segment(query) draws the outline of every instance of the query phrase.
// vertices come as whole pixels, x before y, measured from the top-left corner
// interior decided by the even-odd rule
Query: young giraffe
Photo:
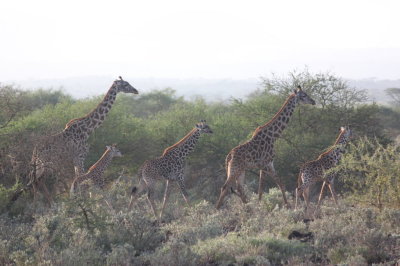
[[[34,148],[32,159],[33,170],[30,176],[30,180],[27,187],[32,186],[35,194],[37,186],[41,186],[48,201],[51,202],[51,198],[42,178],[46,170],[50,170],[57,167],[54,162],[59,162],[72,161],[75,169],[75,177],[84,173],[84,162],[89,150],[87,140],[94,130],[101,126],[112,107],[118,93],[120,92],[138,94],[138,91],[126,81],[119,77],[119,79],[115,80],[103,99],[94,110],[83,117],[74,119],[68,122],[62,132],[48,137],[41,143]]]
[[[266,171],[271,176],[282,191],[283,198],[287,206],[289,205],[286,199],[284,188],[276,174],[273,164],[275,154],[274,149],[274,144],[277,138],[279,138],[286,127],[296,107],[300,103],[315,105],[315,101],[312,99],[298,86],[296,90],[291,94],[278,112],[269,122],[257,128],[253,134],[252,138],[248,141],[232,149],[227,155],[225,164],[227,172],[227,179],[221,190],[220,196],[216,205],[217,209],[221,207],[224,198],[230,190],[234,191],[232,187],[234,182],[236,182],[236,187],[239,195],[244,204],[247,202],[243,188],[246,168],[256,168],[260,169],[258,194],[261,201],[263,190],[263,183]]]
[[[92,165],[86,173],[75,178],[71,186],[70,192],[70,196],[75,195],[78,191],[82,193],[83,192],[87,191],[90,186],[95,186],[101,189],[103,189],[105,182],[103,175],[108,166],[111,162],[114,157],[121,157],[122,155],[120,151],[113,145],[111,146],[106,146],[106,150],[100,159],[96,163]]]
[[[296,189],[296,196],[295,209],[297,208],[298,198],[301,193],[305,200],[307,210],[309,203],[309,194],[310,186],[316,182],[323,180],[323,183],[318,202],[318,207],[322,198],[324,188],[326,184],[327,184],[331,192],[334,201],[337,205],[337,201],[333,185],[334,183],[335,173],[331,172],[326,174],[326,170],[327,171],[337,165],[341,158],[342,153],[344,153],[344,147],[349,140],[351,139],[352,135],[352,130],[348,127],[341,127],[340,132],[333,146],[327,151],[321,154],[316,160],[308,162],[303,165],[300,170],[299,177],[299,185]],[[300,186],[300,178],[302,183]]]
[[[141,192],[147,189],[147,197],[156,219],[158,219],[153,197],[154,191],[154,184],[157,179],[166,179],[166,184],[163,202],[159,217],[160,221],[168,197],[169,181],[177,181],[184,199],[189,206],[188,197],[184,184],[184,173],[185,159],[193,150],[199,138],[202,133],[213,133],[210,127],[209,127],[203,119],[200,123],[196,124],[195,128],[191,130],[188,134],[175,144],[165,149],[162,156],[145,162],[139,169],[139,179],[140,177],[139,190],[137,187],[133,187],[129,208],[130,208]]]

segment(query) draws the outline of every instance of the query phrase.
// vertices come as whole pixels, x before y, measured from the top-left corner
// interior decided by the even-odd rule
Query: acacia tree
[[[7,127],[10,122],[17,117],[18,114],[22,111],[24,106],[21,103],[21,98],[19,97],[21,94],[23,92],[10,86],[0,86],[0,107],[1,105],[0,114],[0,129]]]
[[[285,77],[280,77],[273,73],[270,77],[263,77],[261,84],[266,91],[285,96],[292,92],[295,87],[299,85],[310,94],[320,107],[324,109],[331,107],[340,108],[352,108],[353,106],[367,101],[368,99],[366,91],[351,87],[348,84],[345,80],[328,72],[324,73],[319,73],[313,74],[307,68],[302,71],[292,71]]]
[[[400,107],[400,88],[387,88],[385,91],[390,98],[392,99],[391,104],[395,106],[396,107]]]
[[[391,207],[400,208],[400,180],[399,176],[400,170],[400,147],[397,145],[389,144],[385,146],[380,143],[378,139],[370,139],[365,137],[360,139],[350,147],[349,152],[345,154],[343,162],[338,168],[346,186],[352,192],[351,197],[355,200],[362,203],[382,209],[386,207]]]

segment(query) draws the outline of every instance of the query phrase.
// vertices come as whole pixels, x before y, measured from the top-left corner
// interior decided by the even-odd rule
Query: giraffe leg
[[[304,188],[303,192],[303,196],[306,204],[305,208],[307,211],[309,204],[309,197],[310,187],[308,186]]]
[[[333,186],[333,183],[329,183],[328,186],[331,192],[332,196],[333,199],[336,205],[338,205],[337,200],[336,194]]]
[[[280,179],[277,175],[273,165],[273,162],[272,162],[268,164],[267,168],[267,172],[273,179],[280,189],[282,193],[283,199],[287,208],[290,208],[290,205],[287,200],[285,193],[285,189]]]
[[[244,189],[244,185],[245,171],[243,171],[237,179],[236,181],[237,187],[237,189],[239,193],[239,195],[243,203],[246,204],[247,202],[247,201]]]
[[[79,176],[85,173],[84,165],[85,159],[86,158],[89,151],[89,148],[87,144],[83,144],[83,145],[79,147],[78,151],[75,152],[79,153],[75,155],[74,158],[75,174]]]
[[[148,200],[150,204],[154,215],[157,221],[158,220],[159,220],[156,212],[156,208],[153,197],[154,195],[154,193],[153,188],[151,188],[149,187],[147,195]]]
[[[260,168],[259,179],[259,186],[258,190],[259,202],[262,198],[262,196],[264,188],[265,175],[265,171],[261,169]]]
[[[82,154],[77,154],[75,155],[74,156],[73,163],[74,165],[75,177],[77,177],[84,174],[85,173],[84,168],[84,157],[82,157],[86,155]]]
[[[33,203],[36,204],[37,198],[37,194],[38,188],[37,190],[36,182],[34,182],[32,183],[33,199]]]
[[[296,193],[295,198],[296,196],[295,203],[295,210],[297,210],[298,202],[299,195],[301,195],[303,191],[299,186],[297,189],[296,187],[295,195]]]
[[[317,209],[319,207],[321,202],[324,190],[326,183],[326,181],[324,181],[321,189],[317,205]]]
[[[234,170],[232,165],[232,161],[230,161],[228,165],[227,172],[227,179],[223,186],[222,186],[220,195],[216,205],[217,210],[218,209],[221,207],[223,200],[232,186],[232,184],[236,178],[240,173],[240,169]]]
[[[183,177],[180,177],[178,180],[178,184],[181,191],[183,197],[185,201],[188,206],[189,208],[190,206],[188,199],[188,194],[185,188],[185,186],[183,182]]]
[[[163,202],[162,207],[160,213],[159,219],[161,220],[161,219],[165,206],[169,193],[169,180],[166,181],[166,185],[165,189]]]
[[[298,200],[300,196],[303,196],[304,200],[306,204],[306,208],[307,208],[308,200],[308,196],[307,191],[308,193],[309,184],[304,182],[305,179],[302,178],[303,183],[299,186],[296,189],[296,198],[295,209],[297,209],[298,204]]]
[[[49,206],[51,206],[52,203],[52,199],[50,194],[48,190],[46,185],[45,185],[43,180],[39,180],[39,185],[43,190],[43,192],[47,200]]]

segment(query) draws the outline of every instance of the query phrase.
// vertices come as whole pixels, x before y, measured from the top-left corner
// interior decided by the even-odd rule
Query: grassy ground
[[[59,199],[50,209],[37,204],[29,203],[22,214],[12,216],[5,214],[0,218],[0,265],[8,265],[205,265],[315,265],[338,264],[357,265],[378,264],[393,265],[400,262],[400,210],[387,209],[382,211],[353,205],[344,199],[340,199],[339,206],[334,206],[330,199],[325,199],[320,210],[304,213],[303,209],[297,210],[283,208],[280,192],[272,188],[259,203],[255,195],[248,192],[251,197],[250,202],[244,206],[235,195],[231,195],[220,210],[215,210],[214,203],[206,200],[193,201],[192,207],[184,207],[183,200],[178,193],[172,193],[162,223],[157,223],[143,195],[131,211],[127,210],[128,199],[124,185],[120,184],[108,192],[90,199]],[[18,203],[14,208],[18,209]]]

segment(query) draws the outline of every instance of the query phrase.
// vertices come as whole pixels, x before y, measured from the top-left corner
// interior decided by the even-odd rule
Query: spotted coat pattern
[[[164,150],[163,155],[157,158],[145,161],[139,169],[139,175],[140,181],[139,190],[137,187],[133,187],[131,201],[128,207],[131,207],[134,201],[135,201],[142,191],[147,190],[147,196],[152,208],[155,217],[158,218],[153,198],[154,192],[154,185],[157,180],[166,180],[166,186],[163,205],[159,217],[161,218],[162,214],[168,194],[169,181],[177,181],[178,184],[185,201],[188,203],[187,199],[188,195],[184,183],[184,167],[187,156],[194,150],[199,138],[202,133],[212,133],[211,128],[203,120],[182,139],[172,146]]]
[[[75,178],[71,186],[70,193],[71,196],[75,195],[78,191],[81,193],[85,192],[90,188],[88,187],[94,186],[98,188],[103,189],[105,182],[103,175],[105,171],[111,162],[114,157],[121,157],[122,155],[120,151],[114,146],[106,146],[106,150],[100,159],[93,165],[89,169],[86,173],[79,176]]]
[[[48,137],[38,144],[34,149],[31,163],[34,169],[31,174],[30,180],[28,186],[32,185],[35,192],[37,184],[43,187],[46,198],[50,201],[50,196],[41,178],[45,172],[58,167],[59,162],[72,162],[75,169],[75,177],[84,173],[84,162],[89,150],[87,141],[89,137],[94,130],[101,126],[115,101],[116,95],[120,92],[138,94],[138,91],[126,81],[121,78],[115,80],[103,99],[96,108],[85,116],[80,118],[74,119],[67,123],[63,131],[54,135]]]
[[[303,195],[306,202],[306,208],[309,204],[309,192],[310,186],[319,181],[324,181],[321,191],[318,203],[319,206],[322,197],[324,186],[327,185],[330,189],[333,198],[336,204],[337,202],[336,197],[333,185],[336,174],[333,172],[329,172],[328,170],[336,166],[339,162],[342,156],[345,151],[344,147],[351,138],[352,136],[352,130],[348,127],[341,127],[339,134],[333,146],[327,151],[321,154],[316,160],[310,161],[306,163],[301,167],[299,175],[299,180],[302,184],[296,188],[296,201],[295,208],[297,208],[298,199],[299,195]]]
[[[227,172],[227,179],[224,185],[222,186],[220,195],[216,207],[220,209],[224,198],[230,190],[234,191],[232,185],[236,182],[237,193],[245,204],[246,200],[243,186],[244,184],[245,170],[249,168],[255,168],[260,169],[259,189],[258,192],[260,200],[263,192],[263,184],[265,173],[270,175],[281,189],[285,203],[288,205],[283,186],[276,174],[273,164],[274,156],[275,158],[274,146],[276,139],[280,137],[283,131],[286,127],[298,103],[310,104],[314,105],[315,101],[308,96],[299,86],[292,95],[291,94],[278,112],[269,122],[257,128],[253,134],[252,138],[248,141],[232,149],[228,154],[226,158],[225,165]]]

